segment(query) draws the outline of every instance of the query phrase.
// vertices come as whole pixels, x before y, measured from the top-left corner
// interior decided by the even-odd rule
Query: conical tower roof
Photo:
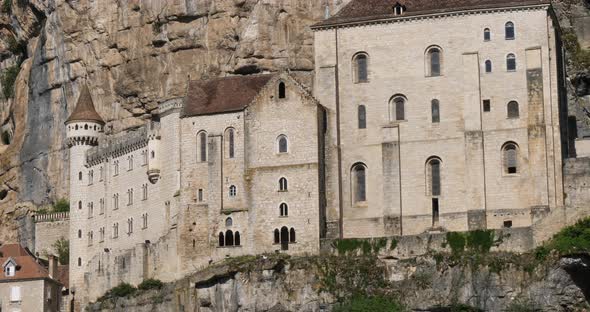
[[[84,84],[81,91],[77,104],[74,110],[65,123],[68,123],[78,121],[90,121],[98,123],[104,126],[105,122],[97,112],[96,112],[88,86]]]

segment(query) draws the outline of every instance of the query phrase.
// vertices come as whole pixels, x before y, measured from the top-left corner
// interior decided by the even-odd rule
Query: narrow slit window
[[[432,123],[439,123],[440,121],[440,102],[436,99],[435,99],[431,101],[431,109],[432,119]]]
[[[366,127],[366,107],[363,105],[359,105],[358,108],[358,128],[361,129],[365,129]]]

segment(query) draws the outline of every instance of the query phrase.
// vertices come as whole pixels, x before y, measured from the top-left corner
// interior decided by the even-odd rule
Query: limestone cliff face
[[[68,152],[63,143],[65,134],[63,123],[72,110],[82,85],[88,84],[98,111],[107,122],[107,132],[115,132],[145,123],[161,101],[184,95],[188,80],[230,74],[245,74],[286,69],[308,72],[313,70],[313,35],[308,26],[324,18],[327,12],[334,12],[350,0],[48,0],[2,0],[0,6],[0,68],[5,78],[11,69],[18,73],[12,98],[0,100],[0,206],[1,220],[0,241],[16,239],[12,219],[26,213],[33,206],[49,204],[58,198],[68,197]],[[2,87],[11,85],[3,78]]]
[[[98,312],[107,311],[200,311],[215,312],[238,311],[271,311],[276,312],[299,311],[331,311],[334,303],[359,291],[364,296],[378,294],[383,296],[397,298],[411,311],[460,311],[451,307],[464,304],[474,307],[467,311],[584,311],[588,308],[589,260],[586,255],[569,256],[527,269],[511,263],[510,255],[495,255],[494,266],[470,266],[460,261],[439,259],[428,256],[403,260],[393,259],[324,257],[275,259],[261,257],[238,264],[230,263],[211,267],[171,284],[166,284],[162,289],[144,292],[128,297],[103,300],[88,306],[88,311]]]

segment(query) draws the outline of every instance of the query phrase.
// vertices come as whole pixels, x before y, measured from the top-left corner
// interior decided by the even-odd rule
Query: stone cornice
[[[362,20],[343,22],[336,22],[332,24],[316,25],[312,25],[311,28],[314,31],[326,30],[340,28],[350,28],[355,27],[375,25],[396,23],[430,19],[454,17],[459,16],[496,13],[514,11],[524,11],[547,10],[552,6],[549,4],[541,4],[537,5],[531,5],[511,7],[504,7],[480,9],[461,10],[459,11],[423,14],[408,16],[382,17],[362,19]]]

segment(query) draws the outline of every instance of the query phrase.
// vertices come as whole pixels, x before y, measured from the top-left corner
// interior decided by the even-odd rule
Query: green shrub
[[[5,98],[13,98],[14,96],[14,85],[16,81],[16,79],[20,70],[20,66],[15,65],[5,69],[0,78],[1,78],[2,88],[3,94]]]
[[[66,240],[63,236],[58,239],[58,240],[54,242],[52,246],[54,247],[58,255],[58,259],[60,264],[65,265],[69,264],[69,240]]]
[[[12,5],[12,1],[10,0],[3,0],[2,7],[2,12],[5,13],[11,13]]]
[[[70,204],[68,200],[64,198],[60,199],[53,205],[53,211],[56,212],[69,212],[70,208]]]
[[[566,227],[559,232],[546,244],[546,248],[557,250],[561,255],[580,252],[586,252],[590,251],[590,218],[586,218],[578,221],[576,224]]]
[[[16,39],[16,37],[11,35],[7,38],[8,48],[8,49],[12,54],[17,55],[22,55],[26,54],[27,50],[27,46],[25,41],[19,40]]]
[[[157,289],[161,289],[163,287],[163,283],[159,280],[150,278],[143,281],[138,285],[138,289],[143,290]]]
[[[395,312],[404,311],[404,307],[399,303],[391,298],[381,297],[366,297],[358,296],[350,299],[341,304],[337,304],[332,311],[335,312]]]
[[[447,242],[450,247],[453,254],[456,255],[461,254],[465,250],[466,240],[465,235],[461,233],[455,232],[448,232],[446,236],[446,238]]]
[[[562,39],[564,46],[569,54],[572,61],[575,68],[580,69],[585,69],[590,67],[590,51],[585,49],[580,46],[577,36],[572,29],[568,29],[563,31]]]
[[[133,286],[127,283],[122,283],[117,286],[109,290],[103,297],[104,298],[113,298],[126,297],[131,295],[135,293],[137,289]]]
[[[466,241],[469,249],[476,252],[485,253],[489,252],[494,243],[494,230],[476,230],[467,233],[467,237]]]

